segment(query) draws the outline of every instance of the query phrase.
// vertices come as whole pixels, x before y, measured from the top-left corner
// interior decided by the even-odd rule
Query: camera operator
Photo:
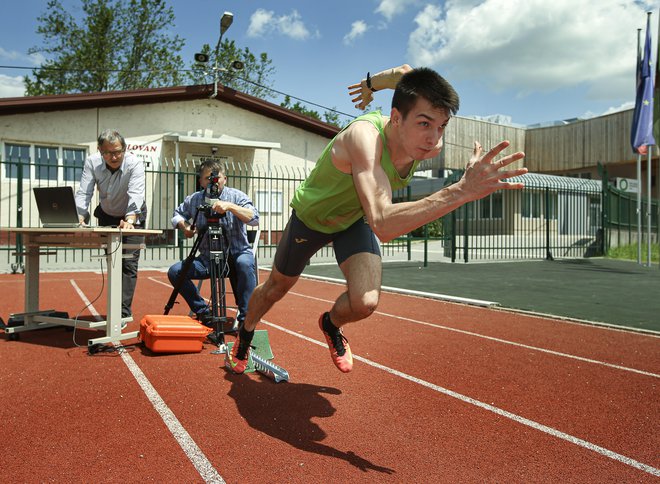
[[[246,316],[248,302],[256,284],[256,273],[255,260],[247,235],[246,225],[257,226],[259,222],[259,213],[248,196],[240,190],[225,186],[227,179],[222,166],[218,161],[206,160],[199,168],[199,182],[202,189],[190,195],[175,209],[172,221],[173,227],[181,229],[187,239],[199,233],[203,233],[209,224],[207,218],[218,216],[218,221],[226,237],[228,253],[227,262],[229,270],[228,277],[235,297],[239,312],[237,319],[239,327]],[[208,240],[200,240],[199,250],[181,284],[179,291],[200,322],[210,325],[212,313],[206,301],[200,294],[192,279],[209,279],[211,262]],[[168,278],[174,287],[184,267],[184,262],[178,262],[168,269]]]

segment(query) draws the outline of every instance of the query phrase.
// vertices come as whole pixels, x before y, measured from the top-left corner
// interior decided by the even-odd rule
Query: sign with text
[[[154,141],[147,141],[132,139],[126,139],[127,147],[127,151],[131,152],[144,162],[147,167],[152,165],[157,166],[159,165],[162,148],[162,138]]]

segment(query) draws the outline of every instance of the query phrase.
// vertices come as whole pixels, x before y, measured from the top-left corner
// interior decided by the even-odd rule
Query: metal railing
[[[498,192],[482,200],[470,203],[436,221],[382,246],[383,259],[388,260],[415,260],[426,264],[431,261],[455,261],[578,258],[604,254],[611,243],[617,245],[635,240],[637,229],[633,197],[609,186],[591,181],[575,185],[574,180],[551,177],[540,181],[528,179],[524,190]],[[57,166],[0,160],[0,271],[16,271],[22,267],[22,237],[7,229],[15,227],[39,227],[39,217],[32,195],[32,187],[67,184],[77,188],[81,166]],[[183,237],[171,227],[170,221],[175,208],[186,196],[198,189],[197,166],[191,160],[163,160],[157,169],[147,169],[148,227],[161,230],[163,234],[147,240],[148,247],[142,257],[142,266],[165,266],[186,257],[194,241]],[[225,164],[229,186],[242,190],[252,198],[261,215],[258,257],[263,265],[271,261],[291,211],[289,205],[293,193],[306,176],[305,170],[296,168],[266,168],[251,163],[231,162]],[[90,249],[57,248],[41,262],[44,268],[83,265],[90,260]],[[314,261],[334,260],[333,248],[328,245],[315,256]],[[411,200],[411,192],[410,188],[394,192],[394,201]],[[650,209],[653,214],[653,232],[657,240],[658,202],[654,201]],[[460,172],[447,181],[447,185],[458,179]],[[91,206],[98,203],[96,193]],[[75,181],[71,181],[71,173],[76,173]]]

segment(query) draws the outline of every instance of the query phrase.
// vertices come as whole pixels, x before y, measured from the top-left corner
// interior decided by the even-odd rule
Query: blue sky
[[[418,0],[260,0],[168,0],[176,15],[175,33],[187,41],[182,54],[187,62],[205,42],[214,47],[219,35],[219,19],[224,11],[232,11],[235,21],[224,36],[255,53],[266,52],[276,68],[271,87],[295,97],[351,115],[359,114],[350,101],[346,87],[364,77],[367,71],[375,72],[404,63],[434,68],[453,84],[461,96],[460,116],[506,116],[515,124],[528,125],[556,120],[599,115],[633,106],[637,29],[646,26],[646,11],[653,9],[652,28],[653,44],[657,45],[658,4],[654,0],[447,0],[443,2]],[[27,49],[43,44],[36,32],[37,17],[45,12],[46,0],[4,1],[2,28],[0,32],[0,65],[31,67],[39,64],[39,56],[27,56]],[[0,68],[0,98],[23,95],[22,76],[31,71]],[[377,93],[373,106],[389,111],[390,93]],[[80,12],[80,0],[61,0],[74,16]]]

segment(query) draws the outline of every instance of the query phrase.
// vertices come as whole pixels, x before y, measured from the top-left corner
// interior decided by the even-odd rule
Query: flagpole
[[[638,153],[637,158],[637,207],[636,211],[637,215],[637,263],[641,265],[641,225],[642,221],[641,204],[642,195],[641,193],[643,185],[641,178],[641,161],[642,155]]]
[[[651,180],[652,176],[652,157],[653,145],[647,145],[647,164],[648,168],[647,177],[647,263],[647,267],[651,268],[651,220],[652,198]]]
[[[641,190],[643,185],[641,177],[641,155],[638,151],[637,156],[637,203],[636,207],[637,221],[637,263],[641,265]],[[638,73],[639,71],[639,64],[641,61],[641,33],[642,29],[637,29],[637,53]],[[636,81],[636,92],[638,88],[637,83],[638,79]]]
[[[653,144],[647,144],[647,215],[647,267],[652,267],[651,260],[651,246],[652,242],[651,235],[652,188],[651,186],[652,174],[652,160]],[[647,35],[650,39],[650,34],[652,11],[647,11]],[[653,64],[651,51],[649,57],[644,59],[650,66]],[[651,134],[653,130],[653,110],[651,110]],[[653,73],[650,73],[651,81],[653,83]],[[653,100],[653,91],[651,91],[651,103]]]

